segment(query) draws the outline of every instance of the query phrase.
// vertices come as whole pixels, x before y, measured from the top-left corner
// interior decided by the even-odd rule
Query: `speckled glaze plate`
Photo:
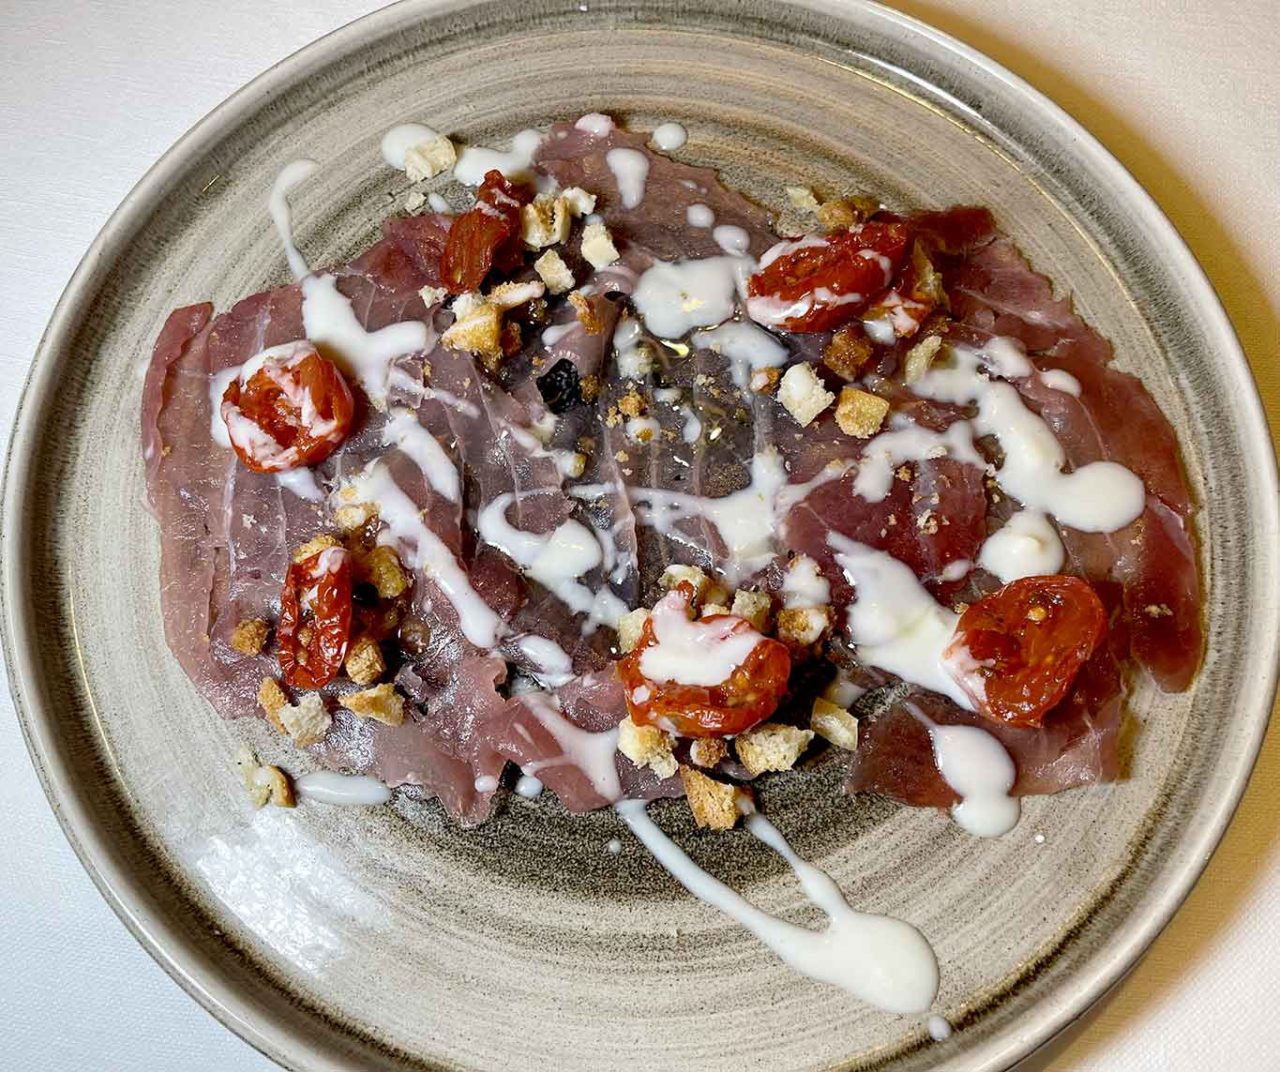
[[[1127,970],[1179,905],[1221,835],[1251,770],[1273,693],[1277,646],[1277,495],[1274,465],[1254,387],[1228,322],[1193,259],[1145,192],[1068,116],[982,56],[914,21],[876,6],[713,0],[634,4],[501,1],[471,5],[405,2],[315,43],[240,91],[177,144],[126,199],[77,270],[42,343],[20,411],[4,489],[3,588],[6,655],[27,738],[54,810],[102,893],[160,963],[218,1018],[289,1068],[820,1069],[1004,1069],[1049,1039]],[[885,1015],[793,974],[725,918],[686,895],[607,812],[570,820],[552,800],[509,799],[491,823],[464,833],[430,803],[403,796],[384,809],[250,810],[229,761],[241,738],[295,772],[306,764],[258,727],[219,722],[185,679],[162,642],[157,587],[158,534],[144,507],[136,419],[141,365],[169,308],[209,298],[220,307],[288,277],[264,204],[274,174],[289,159],[310,155],[323,167],[295,201],[298,240],[313,264],[342,260],[371,240],[405,180],[379,163],[379,133],[396,122],[419,119],[466,140],[492,144],[524,126],[604,110],[641,128],[675,118],[691,132],[680,158],[721,168],[728,181],[776,208],[788,183],[871,190],[893,206],[986,202],[1029,256],[1116,345],[1120,365],[1141,375],[1179,430],[1200,513],[1210,652],[1194,689],[1176,697],[1136,684],[1130,778],[1116,785],[1029,801],[1018,829],[998,841],[974,841],[937,813],[841,796],[830,765],[766,783],[762,805],[801,850],[835,876],[857,906],[911,920],[935,943],[943,973],[937,1008],[958,1028],[947,1042],[931,1043],[922,1020]],[[697,860],[772,912],[816,923],[787,868],[744,834],[698,835],[675,805],[653,811]]]

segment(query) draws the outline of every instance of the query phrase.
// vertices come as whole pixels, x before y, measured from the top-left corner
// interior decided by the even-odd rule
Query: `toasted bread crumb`
[[[268,677],[262,679],[257,695],[258,704],[266,714],[268,722],[280,733],[287,735],[288,731],[284,726],[279,717],[280,710],[289,704],[288,698],[279,684],[273,679]]]
[[[386,664],[380,646],[372,637],[363,634],[350,645],[344,663],[347,676],[356,684],[364,686],[373,684],[386,672]]]
[[[628,418],[637,418],[643,416],[647,410],[647,404],[643,396],[632,387],[618,402],[619,411]]]
[[[727,615],[732,613],[729,607],[721,603],[709,602],[703,604],[699,613],[700,617],[705,618],[717,615]]]
[[[819,698],[814,701],[811,715],[810,724],[813,731],[837,747],[851,751],[857,749],[858,739],[858,719],[847,710],[823,698]]]
[[[689,756],[692,763],[699,767],[708,768],[714,767],[727,757],[728,749],[723,739],[715,738],[697,738],[692,741],[689,751]]]
[[[860,196],[853,196],[843,199],[823,202],[815,213],[824,230],[831,231],[846,229],[864,221],[879,208],[879,203],[873,199]]]
[[[358,531],[367,523],[378,515],[377,505],[369,503],[349,503],[338,507],[334,514],[334,519],[339,529],[345,533],[350,533]]]
[[[799,211],[816,214],[820,206],[819,202],[811,188],[804,187],[789,186],[785,188],[785,193],[791,206]]]
[[[700,567],[680,564],[672,564],[667,567],[660,578],[660,583],[666,591],[673,589],[682,582],[686,581],[690,583],[694,590],[695,603],[700,602],[708,592],[711,585],[710,579]]]
[[[802,362],[789,368],[781,379],[777,397],[781,404],[802,427],[806,427],[835,400],[835,396],[825,388],[810,364]]]
[[[575,186],[564,189],[560,195],[565,201],[570,211],[577,216],[585,216],[594,211],[597,199],[595,195]]]
[[[791,769],[814,737],[814,732],[785,724],[766,722],[736,737],[734,743],[737,754],[744,767],[754,776],[767,771],[785,771]]]
[[[749,386],[752,391],[759,394],[770,394],[775,391],[782,377],[782,371],[775,367],[754,368],[750,375]]]
[[[575,290],[569,294],[568,299],[575,312],[576,316],[588,335],[599,335],[603,330],[603,325],[589,299],[579,291]]]
[[[523,206],[521,210],[522,238],[525,244],[533,249],[540,249],[565,242],[569,236],[573,211],[564,195],[539,194],[532,203]]]
[[[841,389],[836,412],[836,422],[842,432],[852,437],[865,439],[873,436],[879,431],[890,408],[889,402],[875,394],[852,387],[847,386]]]
[[[603,268],[616,262],[619,258],[618,251],[607,228],[601,223],[587,224],[583,231],[581,245],[581,254],[594,268]]]
[[[835,332],[823,351],[823,365],[842,378],[850,381],[856,378],[873,355],[873,345],[860,328],[854,325],[846,325]]]
[[[650,611],[644,608],[637,608],[622,616],[619,620],[617,629],[619,649],[624,655],[634,650],[640,639],[643,628],[650,615]]]
[[[572,272],[556,250],[548,250],[534,261],[534,268],[543,282],[547,290],[552,294],[561,294],[571,290],[575,285],[575,280]]]
[[[331,727],[332,719],[324,704],[323,700],[318,693],[305,693],[295,705],[286,705],[278,710],[277,715],[279,721],[296,745],[303,747],[322,741]]]
[[[496,360],[502,356],[502,317],[500,308],[483,301],[480,305],[470,308],[443,333],[441,341],[448,348],[471,353],[484,359]]]
[[[628,716],[618,724],[618,750],[637,767],[648,767],[664,779],[676,774],[677,764],[673,754],[674,738],[656,727],[637,724]]]
[[[534,280],[520,282],[507,282],[496,285],[486,294],[486,301],[504,312],[535,301],[543,297],[546,288],[542,282]]]
[[[751,800],[750,792],[736,785],[719,782],[691,767],[680,766],[679,773],[695,823],[701,827],[720,830],[732,829],[741,815],[740,805]]]
[[[385,545],[380,545],[371,552],[366,561],[369,578],[376,588],[380,597],[384,599],[392,599],[398,597],[409,587],[410,581],[394,549]]]
[[[310,558],[321,551],[331,548],[341,546],[341,540],[337,537],[328,533],[315,536],[295,550],[292,556],[292,562],[300,563]]]
[[[450,140],[442,136],[438,136],[431,140],[411,147],[405,154],[405,170],[407,178],[412,182],[416,182],[431,178],[453,168],[456,162],[456,151]]]
[[[915,344],[906,355],[903,368],[903,379],[908,384],[913,384],[919,381],[929,370],[941,347],[942,341],[940,336],[930,335]]]
[[[419,294],[424,304],[428,309],[441,304],[448,298],[448,291],[441,287],[428,285],[421,288]]]
[[[260,765],[256,756],[247,744],[242,744],[236,753],[235,761],[245,787],[255,808],[260,808],[269,803],[275,806],[292,808],[296,803],[292,787],[283,771],[278,767]]]
[[[269,631],[269,624],[263,619],[250,619],[238,622],[233,629],[230,640],[230,646],[239,653],[248,656],[254,656],[260,654],[266,642]]]
[[[391,726],[400,725],[404,719],[404,698],[396,692],[393,684],[388,682],[339,697],[340,704],[360,717],[377,721]]]
[[[819,640],[830,624],[830,608],[826,606],[819,607],[800,607],[786,608],[778,612],[776,623],[776,634],[778,638],[789,644],[800,647],[811,645]]]
[[[736,615],[745,619],[759,632],[766,632],[772,605],[771,597],[766,593],[753,590],[739,589],[734,596],[731,612]]]

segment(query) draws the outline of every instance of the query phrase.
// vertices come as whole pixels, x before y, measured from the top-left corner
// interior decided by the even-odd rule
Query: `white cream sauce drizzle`
[[[708,206],[701,203],[693,203],[686,208],[686,221],[689,226],[701,229],[709,229],[713,227],[715,220],[714,211]]]
[[[676,151],[684,146],[687,141],[687,131],[682,125],[676,122],[671,121],[659,125],[653,132],[651,138],[653,145],[658,149],[664,152]]]
[[[618,733],[616,728],[600,732],[587,731],[569,721],[560,710],[558,698],[549,693],[530,693],[525,698],[528,709],[555,740],[562,754],[559,760],[547,760],[525,766],[526,773],[536,773],[535,768],[539,769],[565,762],[577,767],[587,778],[593,788],[601,797],[610,802],[618,801],[623,796],[615,761]]]
[[[297,497],[309,501],[315,502],[324,501],[325,493],[318,481],[313,470],[303,467],[274,474],[277,484]]]
[[[1047,386],[1055,390],[1069,394],[1075,397],[1080,397],[1082,388],[1078,379],[1064,370],[1056,369],[1047,369],[1039,372],[1040,379]]]
[[[299,797],[328,805],[373,806],[381,805],[390,801],[392,792],[384,783],[368,775],[351,775],[330,771],[318,771],[303,775],[294,781],[294,789]]]
[[[1042,512],[1024,509],[1012,515],[1000,529],[986,539],[979,552],[978,564],[1006,583],[1022,577],[1052,575],[1060,572],[1065,560],[1065,551],[1061,540],[1049,519]]]
[[[1146,492],[1141,480],[1131,471],[1115,462],[1097,461],[1065,473],[1066,453],[1045,421],[1025,406],[1015,387],[990,375],[1015,378],[1032,374],[1033,366],[1009,339],[995,338],[979,349],[959,344],[951,345],[948,360],[934,365],[913,387],[918,395],[935,400],[977,406],[978,412],[972,423],[975,433],[997,437],[1005,457],[995,475],[1002,488],[1030,509],[1049,514],[1065,525],[1087,532],[1112,532],[1129,524],[1143,512]]]
[[[829,604],[831,596],[829,583],[821,573],[815,560],[806,555],[801,555],[792,560],[784,574],[781,592],[783,603],[786,608],[820,607]]]
[[[438,441],[419,421],[415,410],[397,407],[391,410],[383,429],[382,440],[384,445],[398,448],[415,463],[431,487],[441,495],[455,503],[461,501],[461,480],[457,468]]]
[[[650,160],[640,151],[629,148],[613,148],[606,153],[605,160],[617,184],[624,209],[632,209],[638,206],[644,199]]]
[[[697,328],[717,326],[734,315],[737,297],[745,291],[746,282],[753,269],[753,263],[748,257],[726,256],[671,262],[657,261],[640,276],[632,295],[635,307],[651,332],[661,338],[676,339]]]
[[[615,627],[620,617],[628,611],[626,604],[606,587],[595,593],[579,579],[603,561],[603,552],[596,536],[589,528],[574,520],[566,520],[551,533],[535,534],[516,528],[507,520],[507,511],[516,499],[512,493],[503,493],[482,508],[477,519],[477,532],[483,540],[502,551],[521,567],[525,574],[551,591],[576,613],[588,615],[583,631],[590,633],[600,623]]]
[[[750,321],[731,321],[709,330],[695,332],[692,338],[693,344],[724,355],[730,362],[730,373],[736,386],[744,390],[748,387],[752,370],[759,368],[783,366],[788,357],[788,351],[773,335]]]
[[[573,677],[572,659],[557,643],[549,638],[535,635],[529,635],[516,640],[516,645],[535,667],[533,674],[542,685],[551,688],[556,688],[568,683]]]
[[[690,620],[686,614],[686,605],[674,591],[657,602],[651,614],[655,643],[642,651],[639,665],[643,675],[653,681],[710,687],[721,684],[738,668],[763,638],[755,629],[741,629],[739,620],[725,617],[706,621]]]
[[[454,210],[451,204],[439,193],[433,191],[428,194],[427,198],[428,204],[432,211],[444,215],[454,215]]]
[[[941,725],[932,721],[913,704],[908,704],[908,709],[928,730],[938,771],[946,782],[962,799],[950,809],[953,820],[967,832],[975,836],[988,838],[1001,836],[1014,828],[1020,817],[1020,802],[1008,794],[1016,778],[1016,768],[1010,755],[993,735],[977,727],[965,725]]]
[[[381,152],[386,165],[401,171],[406,170],[406,153],[416,146],[429,143],[438,136],[435,130],[421,124],[407,123],[395,126],[386,131],[381,141]]]
[[[351,481],[360,501],[376,504],[384,527],[378,538],[380,543],[399,544],[402,559],[413,570],[426,572],[441,589],[457,613],[462,631],[470,642],[483,649],[494,648],[504,631],[503,623],[473,588],[467,575],[450,550],[425,523],[416,504],[397,484],[383,463],[375,462]]]
[[[719,225],[714,227],[712,234],[713,239],[725,253],[740,256],[747,254],[750,244],[750,237],[744,228],[734,225]]]
[[[582,130],[596,137],[603,137],[608,135],[615,127],[613,120],[607,115],[600,113],[589,113],[579,118],[574,125],[577,129]]]
[[[453,174],[458,181],[469,186],[480,186],[487,171],[496,169],[508,178],[522,177],[530,170],[534,156],[545,139],[545,134],[533,129],[525,129],[512,138],[510,150],[504,152],[484,147],[468,146],[459,151]]]
[[[951,1036],[953,1030],[951,1024],[943,1017],[939,1015],[933,1015],[928,1018],[927,1029],[931,1038],[935,1041],[943,1041]]]
[[[269,211],[285,251],[288,263],[295,277],[300,279],[308,274],[309,267],[296,246],[292,233],[290,208],[288,198],[289,192],[317,170],[319,165],[314,160],[300,159],[287,164],[279,173],[273,185],[268,202]]]
[[[859,461],[853,487],[856,494],[870,502],[882,502],[891,489],[897,468],[905,463],[945,457],[983,467],[987,465],[974,446],[971,428],[967,421],[957,421],[940,433],[916,424],[897,414],[891,422],[890,429],[877,435],[867,442]]]
[[[535,799],[544,791],[544,785],[538,778],[523,773],[517,781],[515,787],[515,793],[527,799]]]
[[[889,671],[909,682],[945,695],[967,710],[974,710],[972,701],[951,676],[942,662],[943,652],[951,640],[959,616],[937,603],[907,565],[883,552],[834,533],[828,536],[836,561],[856,590],[856,598],[847,611],[847,628],[861,662]]]
[[[695,411],[690,406],[683,406],[679,408],[683,418],[681,434],[682,441],[687,444],[692,444],[697,442],[701,436],[703,429],[703,423]]]
[[[468,400],[460,398],[444,389],[428,387],[423,390],[423,399],[433,399],[450,408],[470,418],[479,417],[480,411],[476,405]]]
[[[693,896],[729,915],[794,969],[811,978],[837,986],[861,1000],[890,1012],[906,1014],[927,1011],[938,990],[938,967],[932,948],[919,931],[905,922],[885,916],[859,912],[850,908],[836,884],[822,871],[798,857],[774,826],[757,813],[746,816],[747,831],[781,855],[789,863],[808,899],[829,917],[823,931],[812,931],[767,914],[695,864],[646,814],[644,801],[623,801],[616,805],[617,813],[654,856]]]

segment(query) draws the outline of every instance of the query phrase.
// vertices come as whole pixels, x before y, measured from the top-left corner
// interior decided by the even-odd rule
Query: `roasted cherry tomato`
[[[340,370],[305,340],[271,348],[249,363],[252,372],[246,381],[243,373],[228,384],[221,403],[221,412],[233,449],[247,467],[258,472],[278,472],[316,464],[332,454],[348,435],[355,407],[350,389]]]
[[[1064,698],[1082,665],[1087,661],[1107,633],[1107,613],[1090,583],[1073,576],[1037,576],[1015,580],[973,604],[961,617],[954,636],[943,656],[948,671],[975,703],[980,713],[996,722],[1022,726],[1039,726],[1045,714]]]
[[[862,314],[865,331],[872,336],[882,336],[876,340],[888,344],[895,338],[908,337],[916,333],[936,307],[946,304],[947,300],[942,281],[922,243],[913,243],[912,252],[890,289],[877,298]],[[883,328],[877,333],[875,324],[884,324]]]
[[[809,236],[776,244],[762,256],[759,269],[748,281],[747,311],[753,320],[767,326],[795,332],[819,332],[833,329],[857,317],[875,297],[887,289],[903,264],[910,238],[909,228],[901,223],[868,222],[847,230],[824,236]]]
[[[477,193],[476,205],[456,218],[451,226],[440,263],[441,284],[451,293],[458,294],[478,289],[496,261],[518,241],[521,231],[521,207],[533,198],[529,188],[512,184],[497,170],[488,171]]]
[[[302,561],[290,565],[281,596],[281,608],[277,627],[278,661],[285,682],[296,689],[318,689],[332,681],[343,663],[350,638],[352,615],[352,566],[350,553],[343,547],[330,547],[322,550]]]
[[[689,616],[694,593],[689,582],[683,582],[656,604],[634,650],[617,664],[624,687],[630,718],[638,724],[653,725],[685,737],[717,737],[741,733],[771,716],[787,691],[791,662],[788,650],[781,642],[760,636],[745,619],[732,615],[714,615],[691,622]],[[702,683],[687,683],[663,674],[664,664],[678,666],[686,678],[702,676]],[[725,659],[732,659],[733,668],[721,678]]]

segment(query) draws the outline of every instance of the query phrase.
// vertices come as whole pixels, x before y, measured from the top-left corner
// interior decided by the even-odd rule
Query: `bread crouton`
[[[692,741],[689,751],[690,761],[697,766],[705,768],[710,768],[715,766],[727,757],[728,749],[723,739],[715,738],[697,738]]]
[[[371,636],[365,635],[360,637],[350,645],[344,663],[347,676],[358,685],[367,686],[377,681],[386,672],[386,665],[380,645]]]
[[[830,624],[830,607],[800,607],[786,608],[778,612],[775,631],[777,638],[789,644],[799,647],[806,647],[817,642],[826,631]]]
[[[785,771],[791,769],[812,740],[815,734],[811,731],[780,723],[766,722],[736,737],[734,743],[739,760],[753,776],[768,771]]]
[[[361,718],[374,720],[389,725],[395,726],[404,723],[404,698],[396,692],[393,684],[388,682],[338,697],[340,704]]]
[[[819,698],[814,701],[811,715],[810,724],[813,731],[837,747],[851,751],[857,749],[858,737],[858,720],[845,709],[823,698]]]
[[[245,787],[255,808],[260,808],[269,803],[275,806],[293,808],[296,802],[292,788],[287,777],[279,767],[260,765],[249,745],[241,745],[236,754],[235,761]]]
[[[320,695],[316,693],[307,693],[302,696],[296,704],[287,704],[277,710],[277,717],[286,732],[296,744],[302,747],[318,743],[324,739],[332,724],[332,719]]]
[[[260,654],[264,647],[269,631],[268,623],[261,619],[251,619],[238,622],[233,629],[230,639],[230,645],[236,652],[248,656],[254,656]]]
[[[768,593],[752,590],[740,589],[735,592],[731,609],[731,613],[745,619],[759,632],[766,632],[772,607],[772,600]]]
[[[809,363],[801,362],[790,367],[782,377],[777,394],[778,400],[799,425],[806,427],[835,400],[835,395],[825,388]]]
[[[341,546],[341,541],[334,535],[326,533],[317,535],[300,546],[293,552],[292,561],[298,563],[305,561],[321,551],[331,548]]]
[[[618,633],[618,645],[621,653],[626,654],[634,650],[640,639],[643,628],[650,615],[650,610],[643,608],[637,608],[622,616],[619,620],[617,629]]]
[[[717,781],[691,767],[681,766],[679,772],[689,806],[696,824],[701,827],[720,830],[726,830],[734,827],[742,813],[740,809],[752,800],[748,790],[736,785]]]
[[[628,717],[619,722],[618,750],[638,767],[648,767],[661,777],[666,778],[676,773],[677,764],[673,754],[674,739],[658,727],[637,725]]]
[[[559,253],[554,250],[548,250],[534,261],[534,268],[548,291],[552,294],[561,294],[570,291],[575,285],[575,280],[572,272]]]

